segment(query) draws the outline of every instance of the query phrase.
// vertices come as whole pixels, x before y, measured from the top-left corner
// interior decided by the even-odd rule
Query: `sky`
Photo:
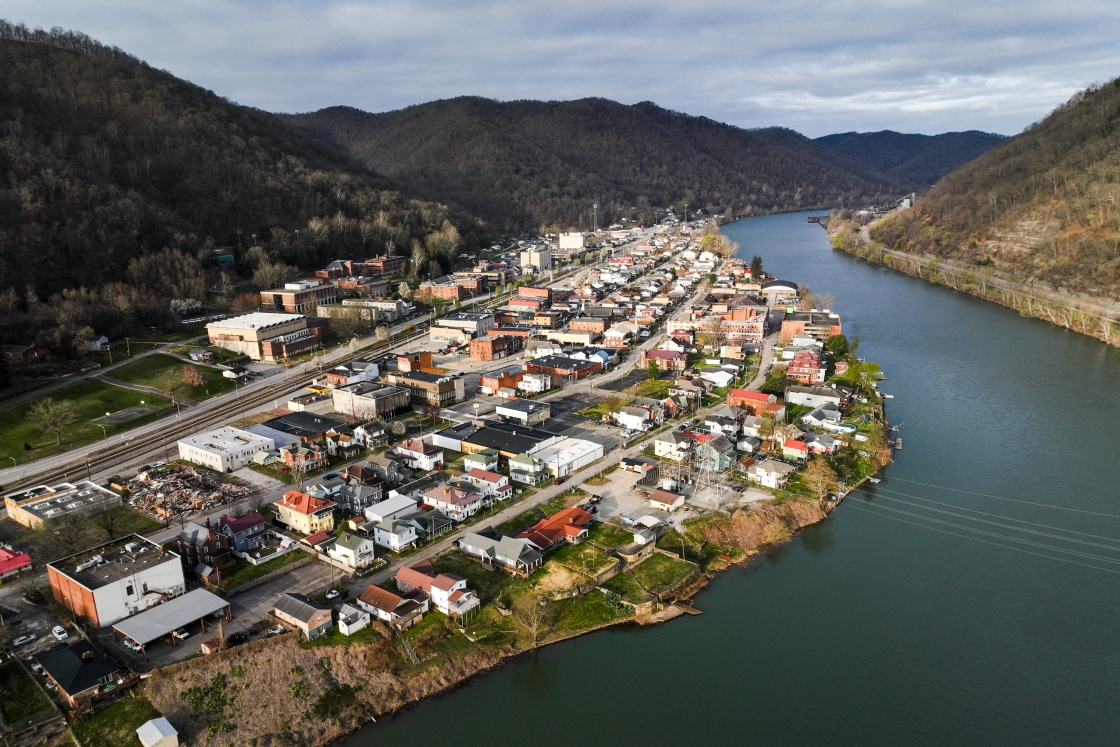
[[[0,17],[34,26],[76,29],[237,102],[275,112],[302,112],[342,104],[377,113],[462,94],[501,99],[565,100],[596,96],[631,104],[643,101],[745,127],[787,126],[815,138],[832,132],[892,130],[930,134],[971,129],[1014,135],[1087,86],[1120,76],[1120,3],[1083,0],[918,0],[811,2],[804,0],[679,1],[503,0],[163,0],[3,0]]]

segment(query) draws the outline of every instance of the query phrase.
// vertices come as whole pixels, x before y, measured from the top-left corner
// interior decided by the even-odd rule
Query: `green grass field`
[[[9,661],[0,666],[0,689],[4,693],[0,700],[0,713],[7,724],[16,725],[28,720],[38,714],[42,714],[51,710],[51,702],[17,661]]]
[[[513,532],[527,527],[532,525],[538,521],[538,516],[533,510],[527,510],[508,520],[498,525],[496,529],[501,532]]]
[[[637,580],[630,572],[625,572],[615,576],[602,585],[620,596],[626,602],[633,604],[640,604],[651,600],[652,596],[642,588],[641,584]]]
[[[127,383],[151,387],[164,391],[164,379],[169,372],[173,373],[177,382],[182,386],[178,393],[181,398],[193,401],[200,401],[230,391],[235,387],[233,381],[222,376],[221,371],[203,366],[195,366],[205,380],[204,386],[189,387],[182,383],[180,378],[183,367],[192,365],[176,358],[160,354],[154,354],[131,362],[106,374],[111,378]]]
[[[554,552],[550,559],[569,568],[593,577],[612,565],[616,561],[598,548],[590,544],[585,543],[577,545],[567,545]]]
[[[557,637],[589,629],[628,616],[627,614],[607,603],[606,596],[599,591],[593,591],[585,595],[556,602],[557,612],[556,624],[552,631],[553,636]]]
[[[75,734],[83,745],[96,745],[100,747],[133,747],[139,743],[136,734],[136,729],[148,721],[161,715],[146,697],[127,697],[99,711],[89,719],[78,723],[73,728]]]
[[[676,582],[692,571],[695,566],[678,559],[659,553],[655,553],[635,566],[631,571],[645,588],[655,591],[665,588]]]
[[[516,578],[500,570],[489,570],[479,563],[460,553],[454,552],[432,559],[433,565],[438,572],[452,573],[466,578],[469,587],[477,591],[483,603],[492,603],[504,597],[511,597],[519,595],[530,588],[533,579]]]
[[[91,421],[108,413],[132,407],[139,407],[142,399],[151,412],[121,425],[105,424],[105,432],[111,439],[113,435],[149,422],[165,412],[170,402],[154,395],[110,385],[97,380],[87,380],[44,395],[58,401],[68,401],[74,404],[78,420],[62,433],[63,444],[59,447],[53,435],[38,431],[35,423],[28,414],[35,400],[6,409],[0,421],[0,461],[8,461],[11,457],[21,464],[104,438],[103,429]],[[25,442],[33,448],[29,452],[23,448]]]
[[[596,522],[592,526],[589,532],[588,542],[604,549],[611,549],[629,544],[635,540],[633,532],[614,525]]]

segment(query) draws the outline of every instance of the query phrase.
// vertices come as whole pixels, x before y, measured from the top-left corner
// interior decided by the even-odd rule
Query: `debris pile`
[[[185,466],[176,466],[142,473],[128,481],[129,495],[127,501],[130,506],[138,510],[166,518],[175,518],[183,514],[212,508],[246,498],[254,493],[255,488],[221,481],[219,477],[207,471]]]

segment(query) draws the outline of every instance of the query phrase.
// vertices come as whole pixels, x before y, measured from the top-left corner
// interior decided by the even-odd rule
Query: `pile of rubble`
[[[139,474],[128,482],[128,505],[138,510],[166,518],[175,518],[183,514],[212,508],[246,498],[255,492],[256,488],[222,482],[217,476],[207,471],[184,466],[175,466],[161,470],[153,470]]]

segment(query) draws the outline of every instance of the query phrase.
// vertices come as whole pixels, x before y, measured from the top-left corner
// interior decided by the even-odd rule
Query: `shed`
[[[179,747],[178,732],[165,717],[160,717],[148,721],[139,727],[136,731],[138,737],[143,747]]]

